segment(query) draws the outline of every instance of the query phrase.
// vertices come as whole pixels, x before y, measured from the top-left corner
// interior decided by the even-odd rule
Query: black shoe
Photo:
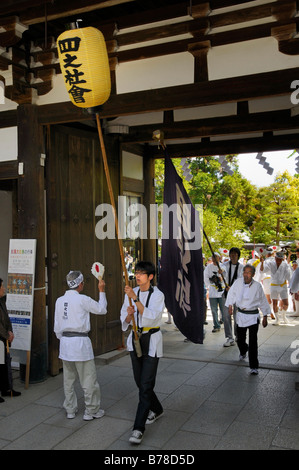
[[[21,392],[18,392],[14,390],[10,390],[2,392],[1,393],[2,396],[7,396],[16,397],[21,395]]]
[[[164,413],[162,409],[162,412],[158,414],[152,411],[150,411],[148,417],[146,421],[146,424],[151,424],[161,417]]]
[[[5,402],[5,400],[4,399],[0,397],[0,403]]]

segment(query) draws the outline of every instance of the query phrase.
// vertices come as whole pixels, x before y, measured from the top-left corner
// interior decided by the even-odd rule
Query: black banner
[[[166,155],[165,162],[165,179],[164,194],[162,246],[159,281],[159,289],[164,293],[166,306],[173,317],[175,324],[182,334],[194,343],[203,344],[204,298],[204,291],[201,226],[198,213],[193,206],[180,178],[175,169],[170,158]]]

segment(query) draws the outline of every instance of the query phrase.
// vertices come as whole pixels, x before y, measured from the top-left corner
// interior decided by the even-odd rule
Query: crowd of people
[[[250,373],[256,375],[259,369],[257,336],[262,312],[262,326],[267,327],[269,317],[275,320],[273,324],[279,324],[281,320],[286,324],[291,321],[286,317],[289,305],[289,295],[292,295],[294,314],[299,317],[299,247],[296,251],[297,259],[292,264],[283,251],[266,252],[266,256],[256,253],[249,261],[240,260],[240,250],[234,247],[229,250],[229,258],[225,260],[216,252],[204,265],[204,281],[205,303],[209,300],[213,321],[213,333],[219,333],[223,323],[225,338],[224,347],[238,345],[239,358],[242,362],[248,353]],[[130,354],[134,379],[139,391],[139,398],[132,433],[128,441],[133,444],[138,444],[142,441],[146,426],[153,423],[163,415],[163,407],[154,391],[159,360],[163,353],[163,342],[160,327],[165,309],[164,295],[153,283],[156,272],[155,266],[151,262],[141,261],[135,267],[136,287],[125,286],[124,300],[120,313],[121,328],[124,332],[133,327],[127,339],[127,348]],[[107,315],[107,301],[105,291],[105,283],[102,279],[98,281],[99,299],[95,300],[83,294],[84,278],[80,271],[70,271],[66,277],[67,287],[65,294],[56,300],[54,331],[60,342],[59,357],[63,362],[64,408],[68,419],[74,418],[78,411],[78,405],[74,382],[78,379],[83,390],[85,407],[83,419],[87,421],[103,417],[105,413],[101,406],[101,393],[96,371],[93,348],[89,337],[90,325],[90,314]],[[8,380],[8,364],[5,358],[14,337],[5,302],[5,289],[0,278],[0,389],[2,396],[17,396],[21,393],[14,391]],[[0,403],[5,400],[0,396]],[[247,343],[247,331],[249,338]]]
[[[204,274],[204,280],[213,320],[213,333],[220,332],[223,323],[225,337],[224,348],[238,344],[240,360],[244,360],[248,351],[251,374],[258,374],[258,354],[257,335],[261,317],[260,310],[263,316],[262,324],[265,328],[268,323],[268,317],[274,320],[272,324],[277,326],[281,323],[288,324],[292,323],[287,316],[289,305],[289,300],[291,296],[293,316],[299,316],[299,272],[298,268],[299,258],[299,248],[296,249],[296,260],[291,262],[292,253],[286,254],[283,250],[270,248],[259,253],[256,250],[250,260],[240,259],[240,252],[238,248],[232,247],[229,251],[229,258],[225,259],[217,252],[205,263]],[[246,341],[247,329],[249,333],[249,345]]]

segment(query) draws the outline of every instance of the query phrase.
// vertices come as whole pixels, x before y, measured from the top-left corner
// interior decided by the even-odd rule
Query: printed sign
[[[31,347],[32,318],[33,314],[34,283],[36,252],[36,240],[24,239],[11,239],[9,247],[8,277],[7,290],[7,297],[6,304],[13,330],[14,336],[12,347],[18,350],[30,351]]]

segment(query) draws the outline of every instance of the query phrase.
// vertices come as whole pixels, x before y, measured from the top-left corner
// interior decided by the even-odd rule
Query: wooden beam
[[[10,110],[8,111],[4,111],[0,112],[0,128],[2,128],[13,127],[17,125],[17,111],[15,110]]]
[[[299,147],[299,133],[297,134],[292,134],[276,136],[266,136],[258,138],[235,139],[209,142],[209,140],[199,143],[191,143],[172,145],[174,144],[167,145],[168,155],[172,158],[193,157],[236,154],[266,151],[292,150]],[[150,146],[149,157],[154,158],[164,158],[164,153],[162,149],[158,149],[158,147]]]
[[[126,143],[149,143],[153,142],[152,136],[153,130],[158,129],[163,131],[165,141],[177,139],[214,137],[220,135],[231,135],[271,131],[279,131],[299,128],[299,115],[291,117],[291,111],[287,109],[278,111],[219,117],[167,123],[159,123],[141,126],[131,126],[129,134],[122,136],[122,141]]]
[[[79,15],[110,7],[116,6],[128,3],[135,2],[135,0],[90,0],[82,2],[82,0],[65,0],[62,2],[53,2],[47,4],[47,20],[51,21],[62,18],[72,17],[75,15]],[[28,25],[32,24],[45,23],[45,9],[43,5],[42,7],[30,8],[20,14],[20,18],[23,23]]]
[[[18,177],[18,161],[9,161],[5,162],[0,162],[0,180],[17,179]]]
[[[291,84],[299,75],[299,68],[283,70],[211,81],[136,92],[116,95],[111,95],[109,100],[101,107],[100,112],[101,118],[140,114],[146,112],[162,111],[236,102],[291,94]],[[39,107],[39,124],[52,124],[62,122],[71,122],[88,120],[92,118],[85,109],[76,108],[70,101],[56,104],[44,105]]]
[[[104,117],[109,117],[141,113],[145,110],[148,112],[161,111],[171,109],[178,109],[227,103],[277,96],[287,95],[291,93],[290,85],[299,75],[299,68],[293,68],[284,70],[217,80],[206,82],[176,86],[166,88],[149,90],[132,93],[126,93],[118,95],[114,95],[102,106],[102,113]]]
[[[160,44],[130,49],[122,51],[118,51],[110,54],[110,57],[117,57],[118,63],[140,60],[160,56],[180,53],[188,51],[188,49],[192,44],[201,41],[210,41],[212,47],[216,47],[230,44],[271,37],[271,29],[279,23],[268,23],[260,25],[236,29],[225,32],[207,34],[203,33],[196,35],[196,38],[183,39]],[[289,20],[289,24],[293,24],[298,28],[299,22],[299,17]]]

